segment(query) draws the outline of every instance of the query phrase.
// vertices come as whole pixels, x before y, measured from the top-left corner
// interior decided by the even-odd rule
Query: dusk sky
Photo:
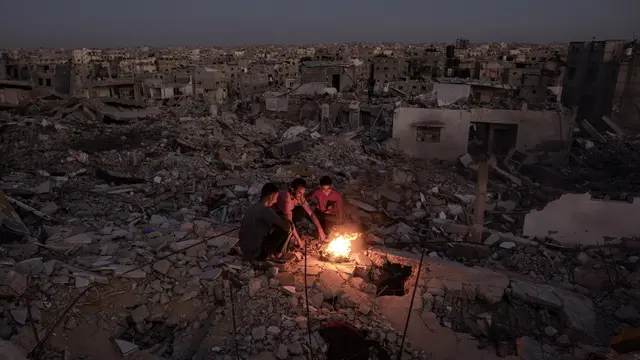
[[[409,42],[452,42],[458,37],[465,37],[473,42],[494,41],[517,42],[563,42],[578,40],[630,39],[635,34],[640,35],[640,0],[367,0],[324,0],[320,1],[298,0],[231,0],[227,1],[205,0],[110,0],[106,1],[84,0],[0,0],[0,47],[94,47],[187,45],[196,46],[338,42],[384,42],[388,41]]]

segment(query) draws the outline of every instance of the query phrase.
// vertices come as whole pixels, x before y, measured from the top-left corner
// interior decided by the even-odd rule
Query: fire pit
[[[320,253],[322,260],[330,262],[346,262],[350,261],[350,258],[352,242],[358,238],[361,235],[357,233],[351,233],[349,234],[339,234],[332,236],[327,245],[321,249]]]

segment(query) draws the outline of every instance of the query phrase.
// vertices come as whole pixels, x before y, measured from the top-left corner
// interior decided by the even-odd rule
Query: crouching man
[[[288,252],[288,247],[291,236],[291,223],[277,215],[272,207],[277,201],[279,188],[273,183],[267,183],[262,188],[260,201],[249,208],[245,213],[242,219],[239,232],[239,240],[241,249],[244,255],[245,260],[253,260],[260,261],[278,259]]]
[[[276,204],[274,207],[277,213],[292,224],[292,236],[296,241],[299,247],[305,246],[295,226],[304,218],[310,219],[316,228],[319,241],[325,241],[326,235],[317,217],[311,209],[305,197],[307,183],[303,178],[295,178],[292,182],[288,190],[284,190],[280,191]]]

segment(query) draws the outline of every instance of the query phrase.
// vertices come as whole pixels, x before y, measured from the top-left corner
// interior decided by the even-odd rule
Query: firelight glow
[[[337,257],[348,257],[351,252],[351,245],[353,240],[357,239],[358,235],[357,233],[355,234],[342,234],[338,235],[331,240],[326,249],[326,252],[330,255]]]

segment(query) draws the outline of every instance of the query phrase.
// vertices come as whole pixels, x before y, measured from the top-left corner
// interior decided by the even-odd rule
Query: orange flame
[[[351,252],[351,246],[353,241],[358,238],[359,234],[340,234],[334,237],[334,239],[330,241],[326,249],[326,252],[331,255],[337,257],[348,257]]]

